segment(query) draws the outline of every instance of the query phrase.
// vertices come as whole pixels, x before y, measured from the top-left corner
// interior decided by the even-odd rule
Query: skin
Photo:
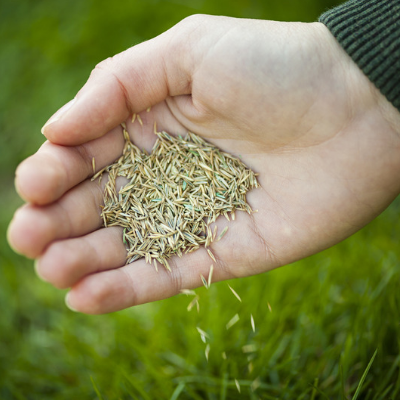
[[[314,254],[339,242],[354,233],[382,212],[400,192],[400,114],[376,89],[341,48],[323,24],[284,23],[197,15],[188,18],[161,35],[102,62],[94,70],[74,101],[56,114],[43,128],[47,140],[35,155],[22,162],[16,173],[16,188],[27,204],[17,211],[8,231],[9,242],[16,251],[37,260],[36,269],[39,276],[59,288],[71,288],[66,301],[71,309],[90,314],[106,313],[175,295],[183,288],[192,288],[202,285],[200,274],[207,276],[212,262],[204,249],[171,260],[172,274],[162,270],[156,271],[142,260],[125,266],[126,253],[120,228],[102,228],[99,211],[103,193],[98,183],[91,181],[93,156],[98,170],[115,160],[122,153],[123,141],[120,123],[125,120],[132,140],[137,145],[150,151],[154,142],[153,123],[157,122],[158,128],[178,135],[190,131],[197,133],[226,151],[241,156],[243,161],[258,173],[262,188],[249,192],[248,201],[257,212],[251,215],[238,211],[235,222],[217,220],[219,232],[228,224],[229,230],[222,240],[210,246],[216,258],[213,281],[258,274]],[[145,124],[131,123],[132,113],[139,113]]]

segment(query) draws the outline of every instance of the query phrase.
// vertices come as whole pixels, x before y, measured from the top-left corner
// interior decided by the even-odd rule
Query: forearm
[[[400,137],[400,0],[350,0],[340,6],[326,12],[319,19],[330,31],[345,51],[363,72],[374,86],[372,90],[376,98],[376,106],[382,117],[382,131],[391,132]],[[400,171],[395,169],[394,173],[398,174]]]
[[[341,45],[364,73],[390,102],[400,111],[400,0],[351,0],[338,7],[323,14],[319,21],[325,24]]]

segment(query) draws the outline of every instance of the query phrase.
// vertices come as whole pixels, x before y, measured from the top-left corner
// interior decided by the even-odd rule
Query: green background
[[[337,246],[313,257],[263,275],[231,282],[244,301],[239,303],[224,282],[213,285],[211,290],[199,289],[200,311],[185,311],[190,299],[182,296],[104,316],[85,316],[67,310],[63,302],[64,293],[40,281],[33,272],[32,262],[13,253],[6,243],[6,229],[14,211],[21,203],[13,189],[13,174],[18,163],[35,151],[43,141],[40,129],[49,116],[74,96],[99,61],[162,32],[190,14],[205,13],[238,17],[310,22],[315,21],[322,12],[340,2],[325,0],[222,0],[218,1],[204,0],[122,0],[36,1],[0,1],[0,372],[0,399],[298,399],[352,398],[368,363],[377,348],[377,355],[359,393],[359,399],[400,399],[399,361],[400,315],[400,267],[398,247],[400,205],[398,201],[362,231]],[[197,325],[209,333],[210,354],[207,363]],[[229,330],[224,327],[236,312],[241,320]],[[243,353],[242,346],[254,343],[258,350],[250,354]],[[256,333],[251,331],[250,314],[255,315]],[[234,379],[240,381],[241,393],[237,391]]]

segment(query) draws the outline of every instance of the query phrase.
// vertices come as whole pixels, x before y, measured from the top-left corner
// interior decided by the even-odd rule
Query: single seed
[[[251,389],[253,392],[256,391],[261,384],[261,381],[259,377],[258,377],[252,382],[251,386]]]
[[[217,230],[218,228],[216,224],[214,227],[214,229],[212,237],[212,241],[214,241],[217,233]]]
[[[208,289],[210,286],[212,281],[212,277],[214,268],[213,264],[212,266],[211,264],[209,273],[208,278]]]
[[[188,295],[192,295],[196,296],[196,292],[192,290],[186,289],[182,289],[179,291],[183,294]]]
[[[227,232],[229,228],[227,225],[223,230],[218,237],[216,241],[217,241],[217,242],[223,238],[223,237]]]
[[[251,324],[253,332],[255,332],[255,323],[252,313],[251,315],[251,319],[250,317],[251,321]]]
[[[239,301],[240,302],[242,302],[242,300],[236,291],[228,284],[228,286],[232,292]]]
[[[207,344],[205,351],[205,356],[208,362],[210,349],[210,344]]]
[[[203,275],[200,275],[203,285],[208,289],[209,288],[207,280],[205,279]]]
[[[236,315],[227,323],[226,328],[228,330],[235,324],[239,321],[240,318],[238,314],[234,314]]]
[[[206,340],[209,339],[209,336],[205,331],[198,327],[196,327],[196,328],[199,333],[201,337],[201,339],[205,344],[206,342]]]
[[[137,119],[140,125],[143,126],[143,122],[139,114],[137,114]]]
[[[196,294],[196,296],[189,304],[187,308],[187,311],[191,311],[192,307],[193,308],[196,304],[198,309],[199,308],[198,301],[198,297]]]
[[[243,354],[244,353],[249,353],[256,352],[257,350],[257,346],[254,344],[248,344],[250,345],[246,345],[242,347]]]
[[[95,175],[96,173],[95,159],[93,156],[92,161],[93,174]]]
[[[215,263],[216,261],[215,257],[211,251],[212,250],[207,249],[207,252],[211,258],[212,258]]]
[[[154,261],[153,261],[156,272],[158,272],[158,268],[156,259],[154,257]]]
[[[233,380],[235,381],[235,384],[239,393],[241,393],[241,390],[240,385],[237,379]]]

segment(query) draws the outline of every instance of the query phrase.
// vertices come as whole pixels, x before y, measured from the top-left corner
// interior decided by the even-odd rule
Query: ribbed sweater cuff
[[[342,5],[326,12],[319,19],[333,34],[344,49],[357,64],[365,74],[396,108],[400,111],[400,0],[350,0]]]

